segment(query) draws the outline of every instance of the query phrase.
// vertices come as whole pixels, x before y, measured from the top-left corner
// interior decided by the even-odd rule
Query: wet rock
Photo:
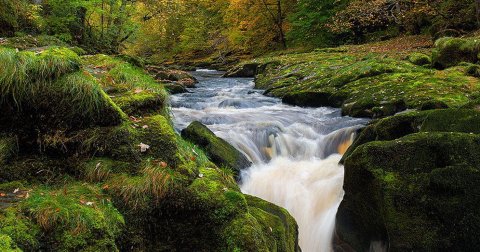
[[[167,81],[176,82],[186,87],[193,88],[198,81],[192,75],[187,72],[178,70],[165,70],[163,71],[158,71],[155,76],[155,79],[162,81]]]
[[[185,93],[187,92],[187,90],[184,85],[177,84],[173,84],[173,83],[171,84],[165,84],[164,86],[170,94],[174,94]]]
[[[192,122],[186,129],[182,130],[182,137],[191,141],[204,149],[213,162],[219,166],[224,166],[228,167],[233,170],[238,179],[241,170],[247,168],[251,166],[251,162],[240,152],[224,140],[218,137],[210,130],[204,125],[199,122]]]

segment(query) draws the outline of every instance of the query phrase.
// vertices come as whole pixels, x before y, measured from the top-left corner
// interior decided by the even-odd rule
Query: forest
[[[329,252],[336,251],[476,251],[480,249],[480,81],[480,0],[0,0],[0,251],[237,251]]]

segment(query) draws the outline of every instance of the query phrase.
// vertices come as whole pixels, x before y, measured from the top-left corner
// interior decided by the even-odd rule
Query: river
[[[189,93],[171,95],[171,103],[175,126],[178,131],[185,128],[193,121],[199,121],[207,126],[218,136],[224,139],[246,155],[253,162],[253,166],[242,172],[240,185],[242,192],[257,196],[287,209],[296,220],[299,226],[299,243],[303,252],[330,251],[337,209],[343,197],[343,181],[344,169],[339,163],[341,156],[353,139],[356,130],[367,122],[365,119],[342,117],[339,109],[323,107],[319,108],[302,108],[282,104],[280,99],[262,95],[263,91],[254,89],[253,78],[221,78],[222,72],[210,70],[199,70],[193,73],[199,81],[197,88],[189,89]]]

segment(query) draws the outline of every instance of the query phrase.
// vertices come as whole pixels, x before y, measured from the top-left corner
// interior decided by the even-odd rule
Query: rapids
[[[286,105],[279,99],[262,95],[263,90],[255,90],[253,80],[248,78],[221,78],[221,72],[209,70],[200,70],[193,73],[199,81],[197,88],[189,89],[189,93],[179,94],[170,97],[176,130],[180,131],[193,121],[199,121],[207,126],[218,136],[226,140],[243,153],[255,164],[242,172],[241,188],[244,193],[251,194],[286,208],[296,220],[299,226],[299,242],[303,252],[330,251],[335,222],[335,215],[343,196],[343,179],[344,169],[339,163],[341,156],[351,142],[357,129],[366,123],[365,119],[342,117],[339,109],[329,108],[303,108]]]

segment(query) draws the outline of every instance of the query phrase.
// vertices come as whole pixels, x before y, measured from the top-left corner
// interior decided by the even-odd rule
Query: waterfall
[[[319,142],[317,148],[322,145],[330,156],[322,158],[311,155],[302,155],[302,158],[296,158],[289,155],[280,155],[273,157],[269,163],[255,163],[250,169],[243,171],[241,189],[245,193],[257,196],[287,209],[296,220],[299,226],[299,241],[302,251],[310,252],[317,251],[331,251],[336,213],[344,193],[342,188],[344,172],[343,166],[338,165],[342,155],[330,153],[334,150],[338,152],[340,148],[351,143],[350,138],[354,136],[346,137],[351,129],[340,132],[336,132]]]
[[[339,163],[341,156],[352,142],[358,128],[365,124],[367,120],[342,117],[339,109],[329,108],[303,108],[285,105],[277,98],[263,96],[262,91],[253,89],[254,84],[251,79],[242,79],[220,78],[221,73],[212,71],[200,71],[194,74],[200,83],[188,93],[171,96],[171,102],[176,130],[184,129],[192,121],[199,121],[206,125],[218,136],[226,140],[243,153],[253,162],[253,166],[243,171],[241,188],[244,193],[254,195],[286,208],[299,224],[299,243],[303,252],[331,251],[336,212],[343,197],[343,168]]]

